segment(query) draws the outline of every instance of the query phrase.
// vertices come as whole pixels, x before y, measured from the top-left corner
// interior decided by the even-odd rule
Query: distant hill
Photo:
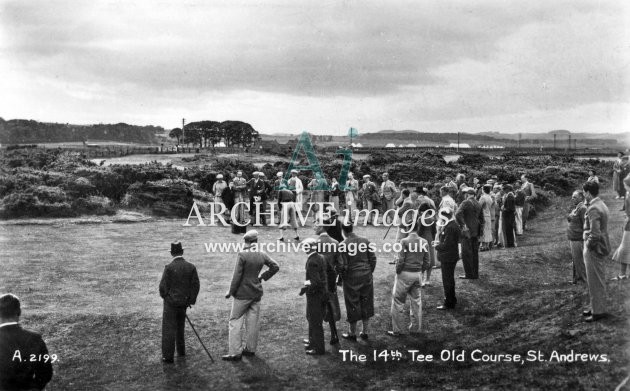
[[[6,121],[0,117],[0,143],[7,144],[29,143],[78,142],[92,140],[105,140],[125,142],[145,143],[149,144],[157,142],[157,135],[166,132],[162,127],[129,125],[124,123],[112,124],[80,125],[53,123],[47,123],[31,120],[15,119]]]

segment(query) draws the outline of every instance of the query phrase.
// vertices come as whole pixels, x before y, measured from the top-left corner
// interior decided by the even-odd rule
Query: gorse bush
[[[70,217],[85,214],[112,214],[118,207],[133,208],[164,216],[186,216],[194,199],[209,202],[212,198],[210,192],[218,174],[222,173],[227,181],[238,170],[242,170],[246,178],[250,178],[253,171],[262,171],[270,181],[275,180],[277,171],[287,172],[288,161],[269,162],[260,167],[239,159],[220,159],[215,156],[200,155],[189,159],[206,165],[182,170],[155,162],[138,165],[99,166],[78,154],[59,150],[15,149],[5,153],[0,162],[0,218],[33,217],[43,216],[56,217]],[[370,155],[365,159],[354,159],[351,163],[351,171],[360,182],[363,175],[368,174],[380,185],[382,172],[387,172],[397,184],[403,181],[429,188],[431,197],[437,200],[439,188],[447,177],[463,172],[469,185],[476,176],[482,184],[494,175],[502,183],[513,183],[524,173],[541,189],[534,203],[538,208],[548,205],[553,197],[570,195],[573,190],[578,189],[587,178],[589,169],[595,170],[604,183],[611,172],[611,163],[598,160],[578,160],[564,156],[546,156],[530,157],[508,154],[494,158],[476,154],[463,154],[457,161],[448,163],[437,153],[396,153],[385,151]],[[339,178],[343,162],[342,156],[331,153],[320,153],[317,157],[326,179]],[[306,187],[312,176],[311,172],[301,172],[300,177]]]

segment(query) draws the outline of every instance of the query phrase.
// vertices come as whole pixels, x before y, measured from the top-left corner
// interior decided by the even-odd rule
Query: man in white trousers
[[[259,328],[260,302],[263,294],[262,281],[266,281],[279,271],[279,265],[267,254],[257,249],[258,234],[256,230],[251,230],[244,235],[245,246],[244,251],[238,253],[231,285],[225,297],[233,299],[229,323],[229,353],[221,357],[225,361],[240,361],[243,355],[248,356],[254,356],[256,351]],[[268,270],[260,275],[263,266],[267,266]],[[245,326],[246,335],[244,339],[242,333],[243,326]]]

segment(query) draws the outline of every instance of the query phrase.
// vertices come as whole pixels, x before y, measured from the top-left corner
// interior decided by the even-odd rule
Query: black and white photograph
[[[0,390],[125,390],[630,390],[630,3],[620,0],[509,1],[505,0],[322,0],[0,0]]]

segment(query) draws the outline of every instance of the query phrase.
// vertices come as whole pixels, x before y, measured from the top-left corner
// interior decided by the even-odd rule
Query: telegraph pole
[[[185,146],[185,120],[186,119],[182,118],[182,142]]]
[[[557,134],[554,133],[553,136],[553,148],[555,151],[556,147],[556,140]]]

